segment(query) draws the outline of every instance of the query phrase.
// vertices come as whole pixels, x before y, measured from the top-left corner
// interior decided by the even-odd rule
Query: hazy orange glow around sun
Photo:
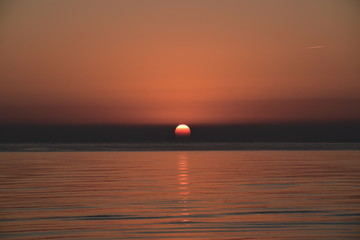
[[[141,1],[126,0],[116,1],[20,1],[2,0],[0,4],[0,124],[111,125],[171,125],[180,121],[198,125],[257,124],[323,122],[360,122],[360,71],[358,66],[360,61],[360,29],[358,25],[360,18],[358,1],[347,0],[341,1],[298,1],[276,0],[238,1],[229,0],[219,1],[200,0],[194,1],[173,0]]]
[[[177,126],[175,130],[175,135],[178,137],[186,137],[190,136],[191,132],[189,127],[188,126],[184,124],[181,124]]]

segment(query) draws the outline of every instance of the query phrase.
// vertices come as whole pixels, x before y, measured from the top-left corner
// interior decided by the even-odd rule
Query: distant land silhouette
[[[179,139],[175,137],[174,132],[176,125],[121,125],[117,126],[113,125],[82,125],[78,126],[52,125],[0,125],[0,143],[95,143],[126,142],[174,142],[178,141],[199,142],[360,142],[360,123],[321,123],[317,124],[274,124],[220,125],[190,125],[192,133],[190,138],[184,139]]]

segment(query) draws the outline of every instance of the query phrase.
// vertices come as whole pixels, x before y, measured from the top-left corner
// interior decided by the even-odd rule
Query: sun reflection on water
[[[188,165],[188,157],[186,153],[180,153],[178,156],[178,183],[179,185],[178,190],[179,188],[180,201],[179,201],[182,207],[180,214],[181,218],[181,222],[185,222],[183,223],[189,222],[189,218],[190,214],[188,206],[188,201],[190,194],[190,192],[188,188],[189,184]]]

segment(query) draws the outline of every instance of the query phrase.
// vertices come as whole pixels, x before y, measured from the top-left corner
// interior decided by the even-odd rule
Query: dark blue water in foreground
[[[339,150],[327,151],[265,151],[218,151],[162,151],[84,152],[44,152],[48,146],[28,145],[29,149],[16,145],[26,152],[0,152],[0,239],[213,239],[340,239],[360,239],[360,151]],[[58,150],[66,151],[66,148],[58,146]]]

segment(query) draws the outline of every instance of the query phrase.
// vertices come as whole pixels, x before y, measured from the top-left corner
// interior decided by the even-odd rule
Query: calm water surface
[[[170,151],[166,152],[44,152],[22,153],[0,153],[0,238],[5,239],[158,239],[326,239],[360,239],[360,151],[201,151],[179,152]]]

